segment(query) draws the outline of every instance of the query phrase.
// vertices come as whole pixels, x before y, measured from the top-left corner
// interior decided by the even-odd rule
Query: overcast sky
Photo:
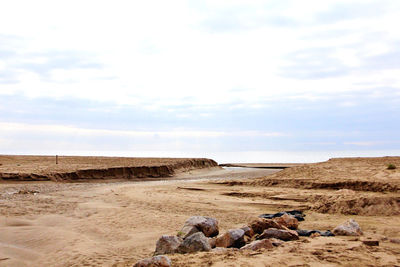
[[[214,0],[206,1],[43,1],[13,0],[0,3],[0,154],[77,154],[142,156],[211,155],[257,153],[268,151],[295,151],[299,152],[348,151],[399,151],[400,145],[400,0],[357,1],[321,0],[285,1]]]

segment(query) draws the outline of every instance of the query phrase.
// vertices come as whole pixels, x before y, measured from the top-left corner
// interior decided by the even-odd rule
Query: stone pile
[[[336,227],[333,231],[308,230],[298,229],[299,221],[304,221],[305,216],[302,211],[295,211],[281,212],[274,214],[264,214],[252,221],[247,225],[237,229],[230,229],[219,236],[219,229],[218,222],[215,218],[200,216],[193,216],[188,219],[176,236],[162,235],[156,243],[156,248],[154,253],[155,257],[142,260],[135,264],[134,267],[157,266],[171,266],[171,262],[164,254],[182,253],[181,254],[203,251],[212,251],[219,252],[228,249],[252,250],[267,249],[272,249],[283,244],[285,242],[298,240],[300,236],[314,237],[319,236],[350,235],[362,235],[362,232],[357,222],[351,219],[343,224]]]

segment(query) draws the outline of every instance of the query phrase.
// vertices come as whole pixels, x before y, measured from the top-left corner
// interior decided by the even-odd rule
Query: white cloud
[[[2,131],[0,135],[19,134],[23,134],[29,136],[29,134],[42,135],[50,135],[59,136],[57,135],[69,136],[110,137],[140,137],[151,138],[155,137],[170,138],[216,138],[233,136],[242,137],[277,137],[288,136],[288,134],[279,132],[246,131],[225,132],[223,131],[205,131],[201,130],[197,131],[192,130],[178,129],[167,131],[127,131],[119,130],[97,129],[80,128],[72,126],[62,125],[30,124],[0,122],[0,127]]]
[[[186,1],[147,1],[143,2],[123,1],[66,1],[62,2],[46,1],[9,1],[0,12],[0,33],[22,37],[16,50],[24,62],[44,63],[49,59],[34,53],[46,51],[70,51],[90,55],[93,60],[103,65],[104,69],[58,69],[50,71],[48,80],[25,69],[17,70],[19,83],[3,86],[0,93],[22,93],[31,97],[48,96],[57,98],[66,97],[76,97],[94,100],[107,100],[125,104],[139,104],[150,103],[157,107],[182,103],[186,97],[192,97],[188,104],[199,105],[209,104],[224,105],[239,101],[255,106],[260,105],[258,99],[273,97],[284,97],[310,94],[317,98],[321,93],[356,90],[355,82],[379,80],[382,85],[389,79],[399,84],[397,73],[385,72],[372,74],[373,78],[365,73],[353,73],[348,76],[303,81],[293,77],[283,77],[279,74],[281,67],[289,63],[291,59],[285,59],[287,54],[304,48],[337,47],[332,56],[348,67],[358,67],[363,63],[358,51],[369,56],[388,51],[391,41],[400,40],[400,35],[397,30],[399,9],[394,8],[384,15],[344,20],[329,24],[321,24],[312,21],[318,13],[328,11],[339,3],[351,6],[362,5],[361,1],[315,1],[299,2],[295,1],[280,5],[272,2],[256,1],[206,1],[206,12],[189,6]],[[206,17],[228,8],[232,9],[240,15],[242,11],[248,16],[267,18],[272,15],[288,17],[299,23],[296,28],[282,27],[262,21],[247,30],[215,33],[205,31],[197,27]],[[335,30],[347,30],[352,32],[339,38],[317,38],[318,34]],[[373,31],[386,32],[385,40],[372,40],[362,43],[365,34]],[[244,91],[232,95],[231,90],[240,86]],[[0,67],[12,66],[12,60],[5,65],[0,58]],[[311,41],[303,37],[316,34]]]

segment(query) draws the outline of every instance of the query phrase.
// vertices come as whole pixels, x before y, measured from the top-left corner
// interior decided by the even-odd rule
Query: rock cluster
[[[304,220],[305,215],[300,211],[291,211],[272,214],[264,214],[252,221],[247,225],[237,229],[231,229],[219,236],[219,229],[218,222],[215,218],[200,216],[194,216],[189,218],[184,224],[177,236],[170,236],[164,235],[160,237],[156,244],[155,255],[159,255],[158,256],[140,261],[133,266],[139,267],[146,266],[170,266],[170,261],[164,254],[182,253],[181,254],[212,250],[218,252],[229,249],[235,250],[239,249],[244,250],[249,250],[270,249],[282,245],[284,242],[298,240],[300,236],[316,237],[321,236],[348,235],[361,235],[362,232],[357,222],[350,220],[335,228],[332,233],[331,231],[310,230],[298,229],[299,223],[299,219]],[[366,245],[376,245],[375,243],[369,242],[365,242]]]

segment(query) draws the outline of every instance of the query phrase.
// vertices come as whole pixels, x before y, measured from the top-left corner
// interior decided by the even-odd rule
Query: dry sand
[[[177,174],[181,172],[186,172],[195,169],[217,167],[217,163],[211,159],[197,158],[139,158],[117,157],[52,156],[24,156],[0,155],[0,181],[70,181],[118,179],[133,180],[138,178],[157,177],[169,177]]]
[[[272,250],[252,252],[198,253],[187,255],[171,255],[174,266],[335,266],[400,266],[400,245],[390,242],[389,238],[400,238],[400,216],[395,209],[399,207],[399,202],[379,203],[373,201],[350,212],[348,208],[332,208],[325,210],[319,207],[324,200],[324,206],[334,206],[338,198],[349,200],[364,196],[369,199],[387,197],[399,200],[399,192],[388,186],[386,190],[370,191],[368,186],[356,188],[350,183],[353,189],[323,188],[318,184],[340,181],[357,181],[382,182],[397,185],[399,170],[386,170],[386,161],[381,159],[357,160],[343,159],[325,163],[294,167],[271,175],[275,171],[266,169],[239,169],[200,171],[180,175],[178,180],[137,182],[89,183],[56,183],[52,182],[0,183],[0,266],[131,266],[135,261],[152,255],[157,239],[163,234],[176,234],[188,217],[195,215],[213,216],[219,220],[221,231],[242,226],[260,214],[292,209],[303,209],[307,215],[306,220],[299,225],[303,229],[331,229],[349,218],[353,218],[360,223],[365,234],[362,238],[333,237],[302,238],[298,241],[288,242],[283,246]],[[309,182],[299,186],[297,182],[282,184],[270,184],[269,179],[284,179],[290,176],[292,181],[309,177],[317,181],[315,189]],[[381,240],[380,247],[367,247],[359,241],[368,238]],[[265,178],[238,182],[223,182],[217,177],[230,177],[237,181],[243,178],[261,176]],[[399,158],[390,158],[391,162],[399,166]],[[344,165],[346,172],[341,170]],[[389,212],[380,212],[385,209]]]

